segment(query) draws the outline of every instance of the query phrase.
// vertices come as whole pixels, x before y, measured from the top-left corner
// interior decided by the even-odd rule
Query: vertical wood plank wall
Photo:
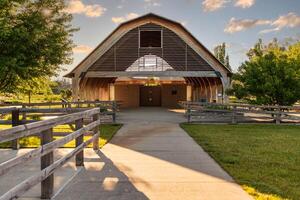
[[[191,84],[166,84],[161,86],[162,88],[161,102],[163,107],[177,107],[178,101],[187,101],[187,87],[190,87],[192,93],[190,94],[191,98],[190,100],[200,102],[213,102],[222,103],[222,96],[218,96],[223,93],[223,88],[222,84],[219,80],[215,79],[207,78],[201,78]],[[80,90],[80,100],[113,100],[111,99],[122,102],[122,107],[126,108],[133,107],[140,107],[140,85],[136,84],[115,84],[111,83],[107,80],[104,81],[100,79],[93,78],[93,80],[86,81],[85,83],[82,83]],[[172,94],[172,90],[176,89],[176,94]]]

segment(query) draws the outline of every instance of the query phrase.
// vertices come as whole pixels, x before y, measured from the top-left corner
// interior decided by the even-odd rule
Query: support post
[[[82,150],[76,155],[75,162],[76,162],[76,166],[84,166],[84,150]],[[83,127],[83,119],[79,119],[75,121],[75,130],[78,130]],[[82,135],[80,136],[75,139],[76,147],[77,147],[82,144],[84,139],[84,135]]]
[[[187,113],[188,123],[192,122],[191,121],[191,108],[189,103],[187,103],[187,111],[186,115]]]
[[[236,114],[238,113],[236,113],[237,109],[236,106],[233,106],[232,113],[232,118],[231,123],[233,124],[237,124],[237,119],[235,118],[237,118]]]
[[[117,105],[115,101],[113,101],[112,106],[113,116],[112,114],[113,122],[114,123],[116,123],[116,115]]]
[[[281,110],[279,105],[277,109],[276,111],[277,111],[275,115],[275,122],[276,124],[280,124],[281,122]]]
[[[19,114],[19,109],[15,109],[17,110],[13,110],[12,113],[12,125],[13,127],[16,126],[20,125]],[[19,143],[19,139],[16,139],[12,141],[12,149],[14,150],[18,150],[20,148]]]
[[[41,199],[51,199],[52,195],[53,195],[54,181],[54,174],[51,175],[46,178],[46,179],[41,182]],[[41,136],[41,145],[43,145],[49,143],[53,141],[53,132],[52,128],[41,132],[40,138]],[[53,164],[53,159],[54,154],[52,150],[51,152],[41,157],[41,170],[42,170]]]
[[[99,138],[98,138],[94,140],[93,143],[93,150],[99,150]],[[96,121],[100,119],[100,110],[99,108],[99,113],[94,115],[93,116],[93,121]],[[93,130],[93,134],[96,135],[94,134],[98,134],[100,126],[96,126]]]
[[[22,115],[22,120],[26,120],[26,116],[27,118],[26,113],[27,112],[23,112]],[[22,108],[25,109],[26,107],[26,105],[22,105]]]

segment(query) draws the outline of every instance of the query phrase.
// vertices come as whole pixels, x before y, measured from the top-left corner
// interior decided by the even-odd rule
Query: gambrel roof
[[[124,44],[121,39],[130,33],[135,34],[139,28],[147,27],[163,27],[166,31],[166,33],[172,34],[178,38],[177,43],[182,43],[186,44],[186,52],[188,52],[187,58],[191,57],[189,62],[190,64],[188,71],[214,71],[219,73],[223,76],[226,76],[232,72],[227,68],[203,45],[183,26],[179,23],[151,13],[135,19],[122,23],[81,62],[65,77],[79,77],[91,70],[94,71],[108,71],[112,66],[113,60],[108,56],[113,56],[115,50],[112,48],[115,46],[120,46],[119,43]],[[129,63],[133,63],[139,56],[144,56],[147,52],[142,52],[142,55],[138,54],[138,55],[133,54],[123,58],[121,69],[115,70],[116,71],[120,71],[125,70]],[[169,64],[178,70],[182,70],[180,62],[182,62],[182,58],[169,55]],[[198,66],[202,66],[201,70]],[[166,53],[164,57],[168,56]],[[125,45],[129,45],[129,42]],[[130,54],[129,50],[127,54]]]

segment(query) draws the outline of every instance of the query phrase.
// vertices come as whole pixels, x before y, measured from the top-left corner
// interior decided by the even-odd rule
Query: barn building
[[[224,91],[229,86],[231,71],[218,61],[210,51],[206,48],[189,32],[179,23],[151,13],[121,24],[76,67],[69,73],[65,76],[72,79],[73,99],[88,100],[112,100],[121,101],[123,107],[155,106],[170,107],[177,107],[179,101],[224,102],[226,98]]]

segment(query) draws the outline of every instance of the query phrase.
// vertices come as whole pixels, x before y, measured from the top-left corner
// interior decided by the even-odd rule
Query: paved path
[[[237,185],[227,173],[219,167],[217,163],[179,127],[178,123],[184,121],[182,114],[160,108],[142,108],[135,110],[128,110],[120,114],[119,119],[124,125],[111,142],[104,147],[102,151],[88,159],[85,166],[87,168],[81,172],[73,180],[55,199],[59,200],[78,199],[89,199],[93,200],[106,199],[156,199],[223,200],[248,200],[252,198],[245,193],[239,185]]]

